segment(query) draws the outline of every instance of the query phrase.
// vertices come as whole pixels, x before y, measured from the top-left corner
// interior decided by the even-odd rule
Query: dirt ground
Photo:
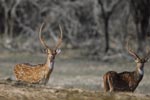
[[[145,75],[143,79],[134,93],[105,93],[103,92],[103,88],[102,77],[104,73],[110,70],[115,70],[119,72],[126,70],[127,71],[131,71],[135,69],[135,64],[133,60],[129,61],[128,60],[124,61],[122,59],[118,60],[114,59],[109,61],[96,61],[82,57],[75,56],[73,57],[69,55],[65,56],[58,55],[56,58],[54,71],[53,72],[50,78],[49,82],[46,86],[36,85],[30,85],[18,84],[15,82],[15,78],[13,74],[13,68],[15,64],[20,63],[26,63],[26,62],[34,64],[39,64],[44,62],[45,60],[45,56],[47,55],[42,54],[38,54],[20,53],[21,54],[15,53],[11,53],[5,52],[0,55],[0,100],[29,100],[33,99],[40,100],[110,100],[108,99],[115,100],[122,100],[123,97],[124,99],[125,100],[150,100],[150,86],[149,88],[150,82],[150,75],[149,77],[150,70],[148,70],[148,66],[150,66],[150,62],[145,65]]]
[[[87,91],[87,90],[71,88],[69,89],[60,88],[60,87],[55,88],[51,88],[47,86],[26,86],[11,84],[12,85],[4,83],[2,84],[0,84],[0,100],[148,100],[150,99],[150,95],[139,94],[125,93],[108,93],[92,91]]]

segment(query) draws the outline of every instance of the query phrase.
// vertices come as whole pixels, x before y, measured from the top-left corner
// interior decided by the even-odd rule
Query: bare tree
[[[114,12],[121,1],[122,0],[116,0],[115,2],[111,1],[110,3],[110,0],[98,0],[99,6],[100,4],[102,14],[102,18],[104,22],[104,26],[105,38],[106,45],[105,50],[105,52],[108,52],[109,48],[109,24],[110,18]],[[107,6],[108,5],[110,6]]]
[[[141,51],[144,45],[143,45],[145,41],[147,34],[148,27],[150,15],[150,0],[130,0],[130,6],[131,12],[133,16],[134,22],[136,26],[136,29],[138,41],[138,51]]]

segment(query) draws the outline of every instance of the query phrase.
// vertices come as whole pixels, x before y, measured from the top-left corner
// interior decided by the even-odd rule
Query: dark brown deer
[[[118,73],[115,71],[110,71],[106,73],[103,77],[104,89],[107,93],[107,91],[114,92],[112,91],[129,92],[134,92],[136,88],[139,84],[143,77],[144,73],[144,64],[148,61],[150,53],[149,51],[148,53],[145,57],[141,58],[132,50],[130,49],[129,48],[127,43],[127,49],[130,55],[132,55],[135,59],[136,64],[136,68],[135,71],[130,72],[126,71],[119,73]]]
[[[44,41],[43,37],[41,36],[41,32],[43,28],[44,24],[45,23],[43,23],[40,28],[39,35],[39,37],[40,41],[45,48],[45,53],[47,54],[47,58],[45,63],[44,64],[40,64],[34,65],[27,63],[19,64],[15,65],[14,69],[14,73],[16,77],[17,80],[20,81],[30,83],[46,84],[47,83],[52,72],[54,67],[54,64],[55,56],[60,53],[60,49],[58,49],[62,41],[62,30],[60,26],[60,30],[61,34],[55,47],[53,48],[49,48]]]

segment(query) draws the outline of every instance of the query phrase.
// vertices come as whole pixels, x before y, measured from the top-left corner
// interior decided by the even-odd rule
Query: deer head
[[[62,42],[62,37],[63,35],[61,26],[59,24],[60,31],[60,35],[56,44],[54,48],[50,48],[45,42],[43,37],[41,35],[42,30],[44,25],[44,23],[43,23],[40,28],[39,34],[39,38],[41,43],[44,47],[45,49],[44,50],[46,54],[47,54],[49,58],[53,58],[54,59],[56,55],[60,53],[61,51],[59,48]]]
[[[143,70],[144,64],[148,61],[150,53],[150,51],[147,52],[146,56],[142,57],[142,58],[137,55],[130,47],[129,49],[128,43],[127,41],[127,51],[128,51],[130,55],[134,57],[135,61],[137,64],[137,68],[139,71],[139,72]],[[142,75],[142,72],[141,73]]]

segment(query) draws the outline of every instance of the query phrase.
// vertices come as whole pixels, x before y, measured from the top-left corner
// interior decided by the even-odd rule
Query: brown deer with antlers
[[[136,66],[136,70],[131,72],[123,71],[125,72],[118,73],[114,71],[110,71],[106,73],[103,77],[104,89],[107,93],[107,91],[113,92],[111,91],[130,92],[134,92],[136,88],[142,79],[144,74],[144,64],[148,61],[150,52],[148,52],[147,56],[146,56],[142,58],[139,57],[133,50],[129,49],[128,44],[127,45],[127,49],[130,55],[131,55],[135,58]]]
[[[61,27],[59,27],[60,29],[60,34],[61,34],[56,45],[53,49],[48,47],[48,46],[44,41],[43,37],[41,36],[41,32],[43,28],[44,24],[45,23],[43,23],[40,28],[39,33],[39,37],[41,44],[45,47],[45,51],[47,55],[47,59],[45,63],[44,64],[32,65],[28,63],[19,64],[15,65],[14,69],[14,73],[16,77],[17,80],[20,81],[30,83],[44,84],[48,84],[47,83],[52,72],[54,67],[54,64],[55,56],[60,53],[60,49],[58,49],[62,41],[62,31]]]

